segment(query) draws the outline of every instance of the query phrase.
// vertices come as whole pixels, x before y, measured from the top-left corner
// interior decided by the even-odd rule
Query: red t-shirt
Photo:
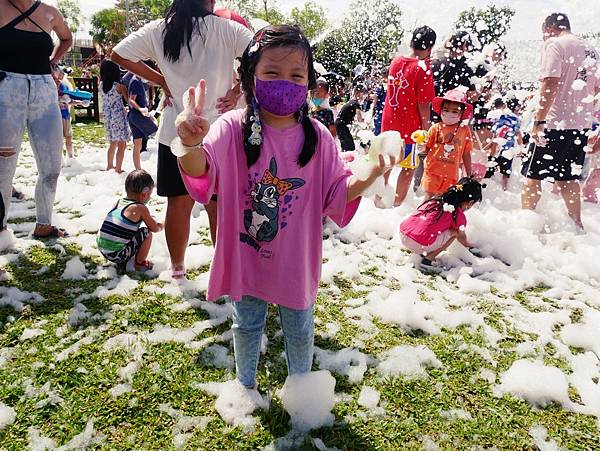
[[[415,58],[397,57],[391,62],[388,79],[388,87],[382,121],[382,131],[394,130],[399,131],[406,143],[414,143],[410,135],[416,130],[421,129],[421,119],[418,108],[418,104],[425,104],[431,102],[435,96],[433,76],[430,66],[429,61],[419,60]]]

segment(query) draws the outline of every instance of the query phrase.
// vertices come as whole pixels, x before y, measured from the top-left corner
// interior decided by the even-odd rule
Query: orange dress
[[[463,124],[457,125],[448,125],[441,123],[436,123],[430,128],[428,140],[426,146],[426,157],[424,161],[424,172],[422,180],[422,186],[425,191],[436,195],[440,195],[457,182],[459,178],[460,167],[463,161],[463,157],[466,152],[471,152],[473,148],[473,139],[471,131],[468,125]]]

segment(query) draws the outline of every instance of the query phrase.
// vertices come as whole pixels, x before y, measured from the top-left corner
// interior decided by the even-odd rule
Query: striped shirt
[[[123,199],[118,201],[114,208],[108,213],[101,227],[97,237],[97,246],[101,253],[108,253],[117,252],[125,248],[126,244],[130,241],[138,230],[142,221],[134,222],[126,218],[123,214],[125,210],[131,205],[140,204],[140,202],[128,199]]]

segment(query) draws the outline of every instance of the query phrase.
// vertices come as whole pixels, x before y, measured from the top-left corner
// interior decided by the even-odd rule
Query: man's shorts
[[[414,144],[405,144],[404,153],[401,161],[399,165],[403,168],[410,169],[414,169],[418,167],[420,163],[420,160],[417,151],[417,146]]]
[[[580,178],[585,160],[585,153],[584,149],[587,144],[587,129],[582,130],[546,130],[545,135],[547,142],[545,147],[538,146],[532,141],[529,146],[527,154],[523,159],[522,175],[530,179],[556,181],[574,181]]]

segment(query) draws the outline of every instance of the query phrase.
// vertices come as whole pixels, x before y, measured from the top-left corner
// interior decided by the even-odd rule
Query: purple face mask
[[[298,111],[307,100],[308,88],[306,85],[301,85],[285,80],[275,80],[267,81],[256,78],[255,96],[260,106],[270,113],[277,116],[288,116]]]

